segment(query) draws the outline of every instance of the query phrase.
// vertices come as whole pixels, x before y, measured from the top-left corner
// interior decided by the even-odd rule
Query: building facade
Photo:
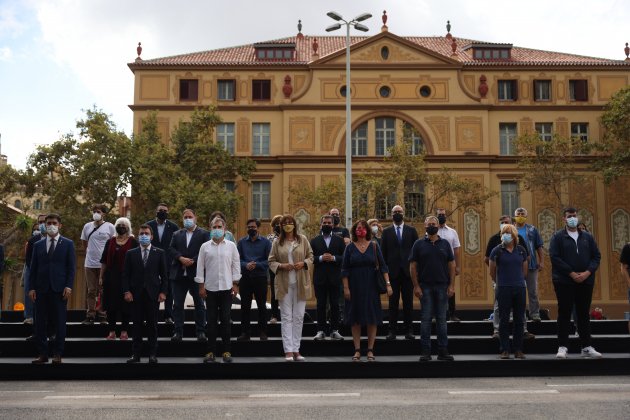
[[[499,193],[484,209],[466,209],[452,214],[449,223],[459,231],[463,253],[462,272],[456,288],[460,308],[488,307],[494,296],[483,257],[487,240],[498,229],[497,218],[521,205],[529,210],[529,222],[539,227],[547,245],[554,230],[562,226],[562,213],[545,197],[522,190],[513,141],[521,133],[537,131],[545,138],[554,132],[596,143],[602,134],[598,118],[611,95],[630,82],[630,60],[612,60],[537,50],[460,38],[449,33],[439,37],[400,37],[389,31],[384,17],[380,34],[350,38],[353,170],[354,174],[382,161],[388,147],[399,141],[405,124],[415,128],[414,147],[425,148],[429,168],[438,169],[445,166],[459,176],[473,179]],[[345,36],[308,36],[300,33],[291,37],[235,47],[154,59],[138,59],[128,65],[135,75],[134,110],[134,131],[141,130],[141,120],[152,110],[158,110],[158,126],[166,145],[175,125],[197,107],[216,105],[223,122],[217,126],[214,137],[235,155],[253,158],[258,166],[250,182],[229,184],[245,197],[237,229],[252,215],[266,221],[276,214],[291,212],[303,223],[320,217],[307,208],[290,206],[289,189],[298,185],[317,186],[344,176],[345,164],[345,127],[346,63]],[[622,245],[630,240],[630,192],[623,182],[607,187],[593,174],[587,174],[586,183],[566,186],[567,201],[575,204],[599,243],[603,257],[593,301],[618,314],[627,302],[626,287],[619,276],[618,259]],[[549,260],[539,282],[542,307],[555,307],[555,297],[550,278]],[[389,221],[389,209],[403,198],[392,196],[375,207],[374,216]]]

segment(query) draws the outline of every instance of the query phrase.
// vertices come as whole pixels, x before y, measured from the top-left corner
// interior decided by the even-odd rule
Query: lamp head
[[[368,13],[363,13],[358,16],[354,18],[354,21],[359,22],[366,20],[372,17],[372,14]]]
[[[339,21],[343,20],[343,18],[339,13],[332,11],[331,11],[327,13],[327,17],[328,16],[333,19],[337,21]]]
[[[325,29],[327,33],[328,32],[329,32],[337,30],[341,28],[341,24],[340,23],[336,23],[332,25],[331,25]]]
[[[354,24],[355,29],[359,30],[360,31],[365,32],[369,31],[369,28],[366,26],[359,23],[355,23],[357,24]]]

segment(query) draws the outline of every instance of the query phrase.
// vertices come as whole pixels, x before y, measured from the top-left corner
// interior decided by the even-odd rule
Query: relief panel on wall
[[[456,146],[458,151],[482,151],[482,122],[481,118],[471,117],[463,117],[461,118],[455,118],[456,132]]]
[[[612,259],[614,263],[609,264],[611,271],[614,275],[612,276],[609,290],[611,299],[625,299],[628,287],[625,281],[621,276],[618,269],[618,263],[623,247],[630,242],[630,213],[623,209],[616,209],[611,215],[610,221],[611,233],[611,247],[613,254]]]
[[[290,118],[289,122],[290,138],[289,151],[314,151],[315,147],[314,145],[315,129],[315,119],[307,117],[298,117],[294,118]]]
[[[240,118],[237,122],[237,152],[246,153],[250,151],[251,136],[250,135],[250,121],[245,118]]]
[[[469,209],[462,215],[460,227],[462,226],[458,232],[462,248],[461,257],[461,271],[459,279],[459,290],[456,291],[461,301],[473,301],[486,300],[489,296],[488,292],[489,282],[486,277],[486,268],[482,254],[485,249],[483,245],[485,239],[481,227],[481,217],[478,211],[474,209]],[[466,177],[476,181],[483,184],[483,177]]]
[[[450,149],[450,122],[448,117],[428,117],[424,120],[429,126],[433,133],[437,143],[438,150],[442,151],[446,151]]]
[[[322,151],[334,151],[335,142],[344,126],[345,118],[335,117],[327,117],[321,119],[320,129],[321,147],[320,145]]]
[[[543,246],[545,250],[548,250],[550,241],[553,235],[558,228],[558,221],[557,216],[551,209],[545,209],[538,213],[537,220],[533,220],[529,223],[537,223],[536,226],[543,241]],[[551,279],[551,267],[548,252],[544,252],[543,256],[545,260],[544,265],[545,269],[539,273],[538,290],[540,299],[549,300],[553,300],[556,298]]]

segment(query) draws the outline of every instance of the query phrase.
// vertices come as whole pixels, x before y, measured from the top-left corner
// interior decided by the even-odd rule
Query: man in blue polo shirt
[[[454,256],[449,243],[438,235],[439,219],[434,216],[430,216],[425,219],[426,236],[417,240],[414,244],[409,258],[411,278],[414,286],[414,295],[420,299],[422,308],[421,315],[421,353],[420,362],[431,361],[431,318],[435,315],[438,344],[438,354],[437,359],[451,361],[455,359],[448,353],[447,323],[446,319],[448,298],[454,294],[454,281],[456,273]]]

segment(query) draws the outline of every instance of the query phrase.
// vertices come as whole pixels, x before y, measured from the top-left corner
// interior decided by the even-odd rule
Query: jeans
[[[539,269],[530,269],[526,277],[526,282],[528,299],[529,307],[529,314],[530,318],[539,317],[540,315],[540,309],[538,295],[538,279]]]
[[[306,301],[298,299],[297,284],[290,284],[287,293],[279,303],[281,315],[281,329],[284,352],[287,353],[299,352],[302,333],[304,314],[306,305]]]
[[[590,318],[589,311],[592,299],[593,285],[581,283],[567,284],[554,283],[554,289],[557,297],[558,305],[558,317],[557,321],[558,335],[558,342],[559,346],[568,347],[569,339],[569,329],[571,314],[574,305],[577,318],[577,328],[582,349],[591,345],[591,341]]]
[[[230,316],[232,303],[232,289],[212,292],[206,290],[207,324],[207,339],[208,337],[207,348],[208,352],[216,353],[216,344],[218,325],[220,319],[220,332],[222,340],[224,352],[231,352],[230,340],[231,336],[231,320]]]
[[[189,276],[186,276],[175,279],[172,283],[173,297],[173,306],[174,332],[183,336],[184,316],[184,306],[186,294],[190,293],[193,299],[195,308],[195,314],[196,334],[205,333],[206,313],[204,302],[199,295],[199,285],[194,282],[194,278]]]
[[[29,283],[30,268],[25,265],[23,273],[24,295],[24,318],[26,319],[35,317],[33,314],[34,310],[34,306],[32,301],[29,296],[30,282]]]
[[[500,320],[499,330],[500,348],[500,352],[510,352],[509,338],[510,334],[510,312],[513,311],[513,352],[523,351],[523,329],[525,309],[526,291],[526,287],[504,286],[498,286],[496,293],[498,303]]]
[[[435,316],[438,348],[442,349],[446,349],[448,345],[447,328],[447,320],[446,320],[448,300],[446,285],[441,285],[429,286],[421,285],[422,292],[421,303],[421,349],[423,354],[431,352],[431,331],[432,317]]]
[[[331,331],[338,331],[340,324],[339,291],[339,281],[334,281],[314,286],[317,303],[317,330],[329,333],[331,332],[327,331],[326,312],[327,302],[330,306],[330,319]]]
[[[252,295],[254,295],[258,308],[258,323],[260,332],[266,332],[267,326],[266,301],[267,296],[267,277],[262,277],[254,278],[242,277],[239,283],[239,290],[241,301],[241,333],[249,335],[251,332],[250,327]]]

